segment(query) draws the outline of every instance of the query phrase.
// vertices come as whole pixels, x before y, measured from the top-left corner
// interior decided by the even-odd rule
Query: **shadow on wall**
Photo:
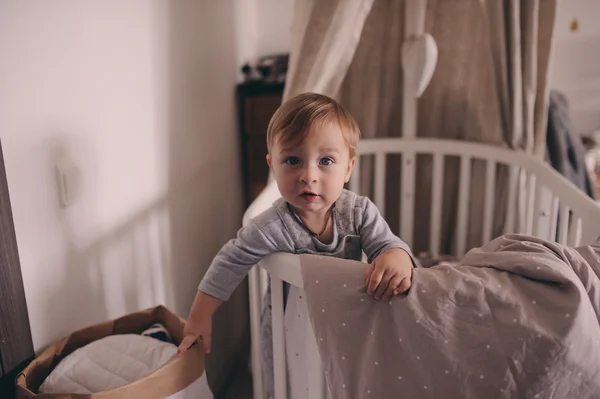
[[[87,240],[71,227],[88,219],[86,213],[92,214],[96,205],[93,198],[86,199],[84,208],[74,208],[62,210],[57,213],[65,246],[65,259],[66,267],[60,292],[48,294],[49,311],[44,313],[55,317],[45,322],[52,324],[76,320],[79,325],[87,325],[160,304],[164,304],[184,317],[189,307],[189,291],[194,291],[196,284],[189,275],[186,284],[179,275],[192,266],[178,264],[176,253],[178,249],[189,252],[196,251],[198,257],[216,250],[219,240],[227,240],[226,232],[216,235],[204,245],[197,244],[187,248],[182,241],[175,241],[180,234],[173,220],[179,214],[192,214],[200,199],[194,197],[197,191],[192,185],[180,185],[171,189],[168,194],[156,200],[104,235],[85,247],[79,244]],[[60,140],[53,144],[49,161],[51,171],[61,155],[73,152],[65,143],[72,140]],[[55,309],[60,298],[69,297],[62,312],[64,320],[57,320]],[[205,214],[187,223],[211,222]],[[196,261],[191,272],[201,276],[203,269]],[[88,150],[87,157],[93,158],[93,152]],[[87,159],[92,165],[93,159]]]
[[[86,325],[158,304],[164,304],[182,317],[186,317],[200,281],[217,251],[241,227],[242,205],[235,109],[236,51],[233,1],[206,2],[184,1],[162,3],[156,14],[156,22],[167,36],[158,38],[164,52],[158,55],[161,68],[156,74],[167,74],[164,98],[158,98],[159,110],[167,115],[162,123],[164,142],[157,147],[166,153],[168,169],[164,174],[168,181],[167,194],[157,199],[86,248],[77,247],[77,232],[71,230],[68,212],[58,212],[66,245],[68,269],[62,289],[68,291],[69,302],[64,311],[65,316]],[[247,287],[245,282],[215,316],[213,324],[213,350],[207,361],[207,377],[216,397],[225,397],[225,389],[231,391],[231,381],[249,381],[249,319]],[[52,165],[61,151],[66,151],[58,142],[51,157]],[[95,200],[91,198],[85,209],[93,212]],[[77,216],[84,219],[86,210],[81,209]],[[247,386],[241,389],[249,393],[251,387]],[[48,307],[56,306],[50,298]],[[56,323],[60,320],[47,320],[46,323]],[[157,76],[159,82],[166,78]]]

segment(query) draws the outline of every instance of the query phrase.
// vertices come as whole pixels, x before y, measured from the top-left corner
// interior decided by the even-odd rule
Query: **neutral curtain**
[[[363,26],[373,4],[374,0],[296,0],[292,25],[292,45],[289,68],[284,95],[284,100],[298,94],[310,91],[332,96],[336,95],[351,63],[361,35]]]
[[[544,155],[547,117],[549,65],[556,4],[556,0],[456,0],[452,1],[428,0],[426,29],[437,41],[439,52],[438,64],[430,86],[419,102],[418,135],[422,137],[440,137],[482,142],[524,150],[540,157]],[[485,170],[482,163],[474,162],[472,175],[468,246],[481,245]],[[445,177],[443,228],[448,233],[456,223],[455,214],[457,195],[458,160],[446,164]],[[500,168],[497,176],[494,236],[503,233],[508,189],[508,170]],[[428,169],[426,163],[420,171],[420,181],[425,185],[417,193],[417,215],[427,215],[429,202]],[[428,219],[415,222],[416,245],[422,249],[427,248]],[[453,243],[452,234],[443,234],[442,250],[452,253]],[[518,217],[514,228],[519,228]],[[520,198],[525,193],[521,189]]]
[[[427,0],[425,30],[436,39],[439,53],[437,67],[430,84],[418,103],[418,136],[468,140],[522,149],[542,157],[544,153],[548,97],[548,76],[556,0]],[[290,69],[288,74],[285,97],[308,91],[315,91],[338,98],[357,119],[364,137],[401,137],[402,83],[401,48],[404,37],[404,0],[347,1],[325,0],[314,1],[296,0]],[[424,157],[418,159],[413,247],[417,251],[428,249],[430,201],[431,160]],[[449,159],[445,165],[445,181],[443,214],[441,251],[453,253],[453,229],[455,225],[457,193],[458,160]],[[484,170],[476,162],[473,166],[470,209],[469,246],[481,245]],[[400,159],[389,159],[388,166],[387,208],[385,214],[394,230],[399,231],[398,203],[399,199]],[[495,235],[502,232],[505,216],[507,172],[499,168],[496,195]],[[365,177],[371,169],[366,161],[361,174]],[[363,180],[363,190],[369,192],[369,182]]]

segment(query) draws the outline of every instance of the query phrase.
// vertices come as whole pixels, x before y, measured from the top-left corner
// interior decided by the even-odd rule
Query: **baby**
[[[184,338],[178,349],[180,357],[198,338],[202,338],[203,348],[208,354],[211,344],[211,320],[214,313],[223,301],[227,300],[252,267],[269,254],[280,252],[328,255],[348,259],[361,260],[363,251],[367,255],[369,264],[366,273],[367,293],[377,299],[388,299],[408,290],[411,284],[413,258],[408,245],[394,235],[374,204],[367,198],[344,189],[344,184],[348,182],[356,159],[356,148],[360,133],[357,124],[347,110],[334,100],[324,95],[305,93],[286,101],[273,115],[267,130],[267,161],[282,196],[266,211],[252,219],[249,224],[238,231],[237,238],[229,241],[217,254],[201,282],[184,329]]]

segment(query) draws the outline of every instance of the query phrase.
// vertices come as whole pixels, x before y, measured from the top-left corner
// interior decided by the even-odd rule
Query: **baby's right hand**
[[[198,338],[201,338],[203,347],[205,353],[210,353],[211,347],[211,339],[212,319],[210,316],[207,320],[199,321],[188,320],[185,324],[184,331],[184,336],[178,348],[177,356],[180,357],[195,343]]]

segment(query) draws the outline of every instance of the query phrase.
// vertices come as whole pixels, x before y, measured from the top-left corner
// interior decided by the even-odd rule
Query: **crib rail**
[[[522,152],[483,144],[439,139],[406,139],[389,138],[364,140],[359,143],[359,165],[368,156],[375,157],[373,172],[374,180],[374,202],[382,212],[385,208],[385,181],[399,177],[386,175],[386,157],[394,154],[402,157],[400,231],[403,239],[412,245],[414,237],[413,231],[415,208],[416,156],[427,155],[432,157],[432,197],[430,213],[430,249],[435,256],[439,253],[442,211],[443,173],[445,159],[451,157],[458,158],[460,162],[456,225],[454,235],[456,242],[455,256],[463,256],[467,248],[467,228],[469,221],[469,205],[471,181],[474,161],[485,162],[484,202],[482,224],[482,241],[486,242],[493,238],[493,225],[497,184],[497,172],[501,166],[509,169],[508,186],[508,198],[504,233],[520,233],[557,241],[562,244],[574,246],[595,240],[600,234],[600,207],[547,164]],[[351,178],[350,189],[361,194],[360,174],[357,167]]]
[[[274,379],[275,383],[274,392],[276,398],[285,398],[287,386],[284,317],[282,282],[285,281],[299,288],[303,288],[303,282],[300,265],[300,257],[286,253],[274,253],[260,263],[260,268],[256,267],[251,270],[249,276],[250,293],[252,362],[254,398],[265,398],[262,378],[260,321],[263,298],[267,285],[267,273],[271,278],[272,289],[271,294],[272,310]],[[310,364],[311,380],[315,381],[316,386],[324,386],[319,358],[310,358]],[[307,343],[316,349],[310,353],[317,354],[315,337],[307,337]]]
[[[445,160],[449,157],[459,158],[458,198],[454,236],[456,242],[456,255],[463,255],[467,249],[467,232],[470,215],[470,189],[474,172],[473,163],[477,161],[485,165],[485,181],[483,187],[483,216],[480,221],[482,228],[482,241],[486,242],[493,238],[494,211],[497,205],[498,171],[501,167],[508,170],[507,196],[507,207],[503,233],[523,233],[573,246],[593,242],[600,234],[600,207],[547,164],[524,153],[477,143],[436,139],[369,139],[361,141],[358,148],[359,158],[350,182],[350,189],[361,194],[359,167],[368,157],[373,158],[373,200],[382,213],[386,207],[386,182],[390,179],[400,179],[401,210],[400,234],[410,245],[414,238],[414,226],[417,157],[421,155],[432,156],[431,179],[432,199],[430,209],[430,250],[437,255],[440,250]],[[272,305],[275,378],[275,398],[287,398],[286,360],[283,303],[280,281],[286,281],[298,287],[303,288],[300,264],[302,257],[289,254],[272,254],[250,272],[250,295],[254,398],[265,398],[264,394],[260,359],[260,317],[268,273],[272,280]],[[279,195],[276,185],[272,181],[250,207],[244,217],[244,223],[270,206]],[[315,356],[309,360],[309,379],[319,386],[324,383],[314,336],[307,337],[308,348]],[[401,155],[401,174],[386,174],[388,159],[392,155]],[[316,399],[326,398],[328,394],[324,393]]]

